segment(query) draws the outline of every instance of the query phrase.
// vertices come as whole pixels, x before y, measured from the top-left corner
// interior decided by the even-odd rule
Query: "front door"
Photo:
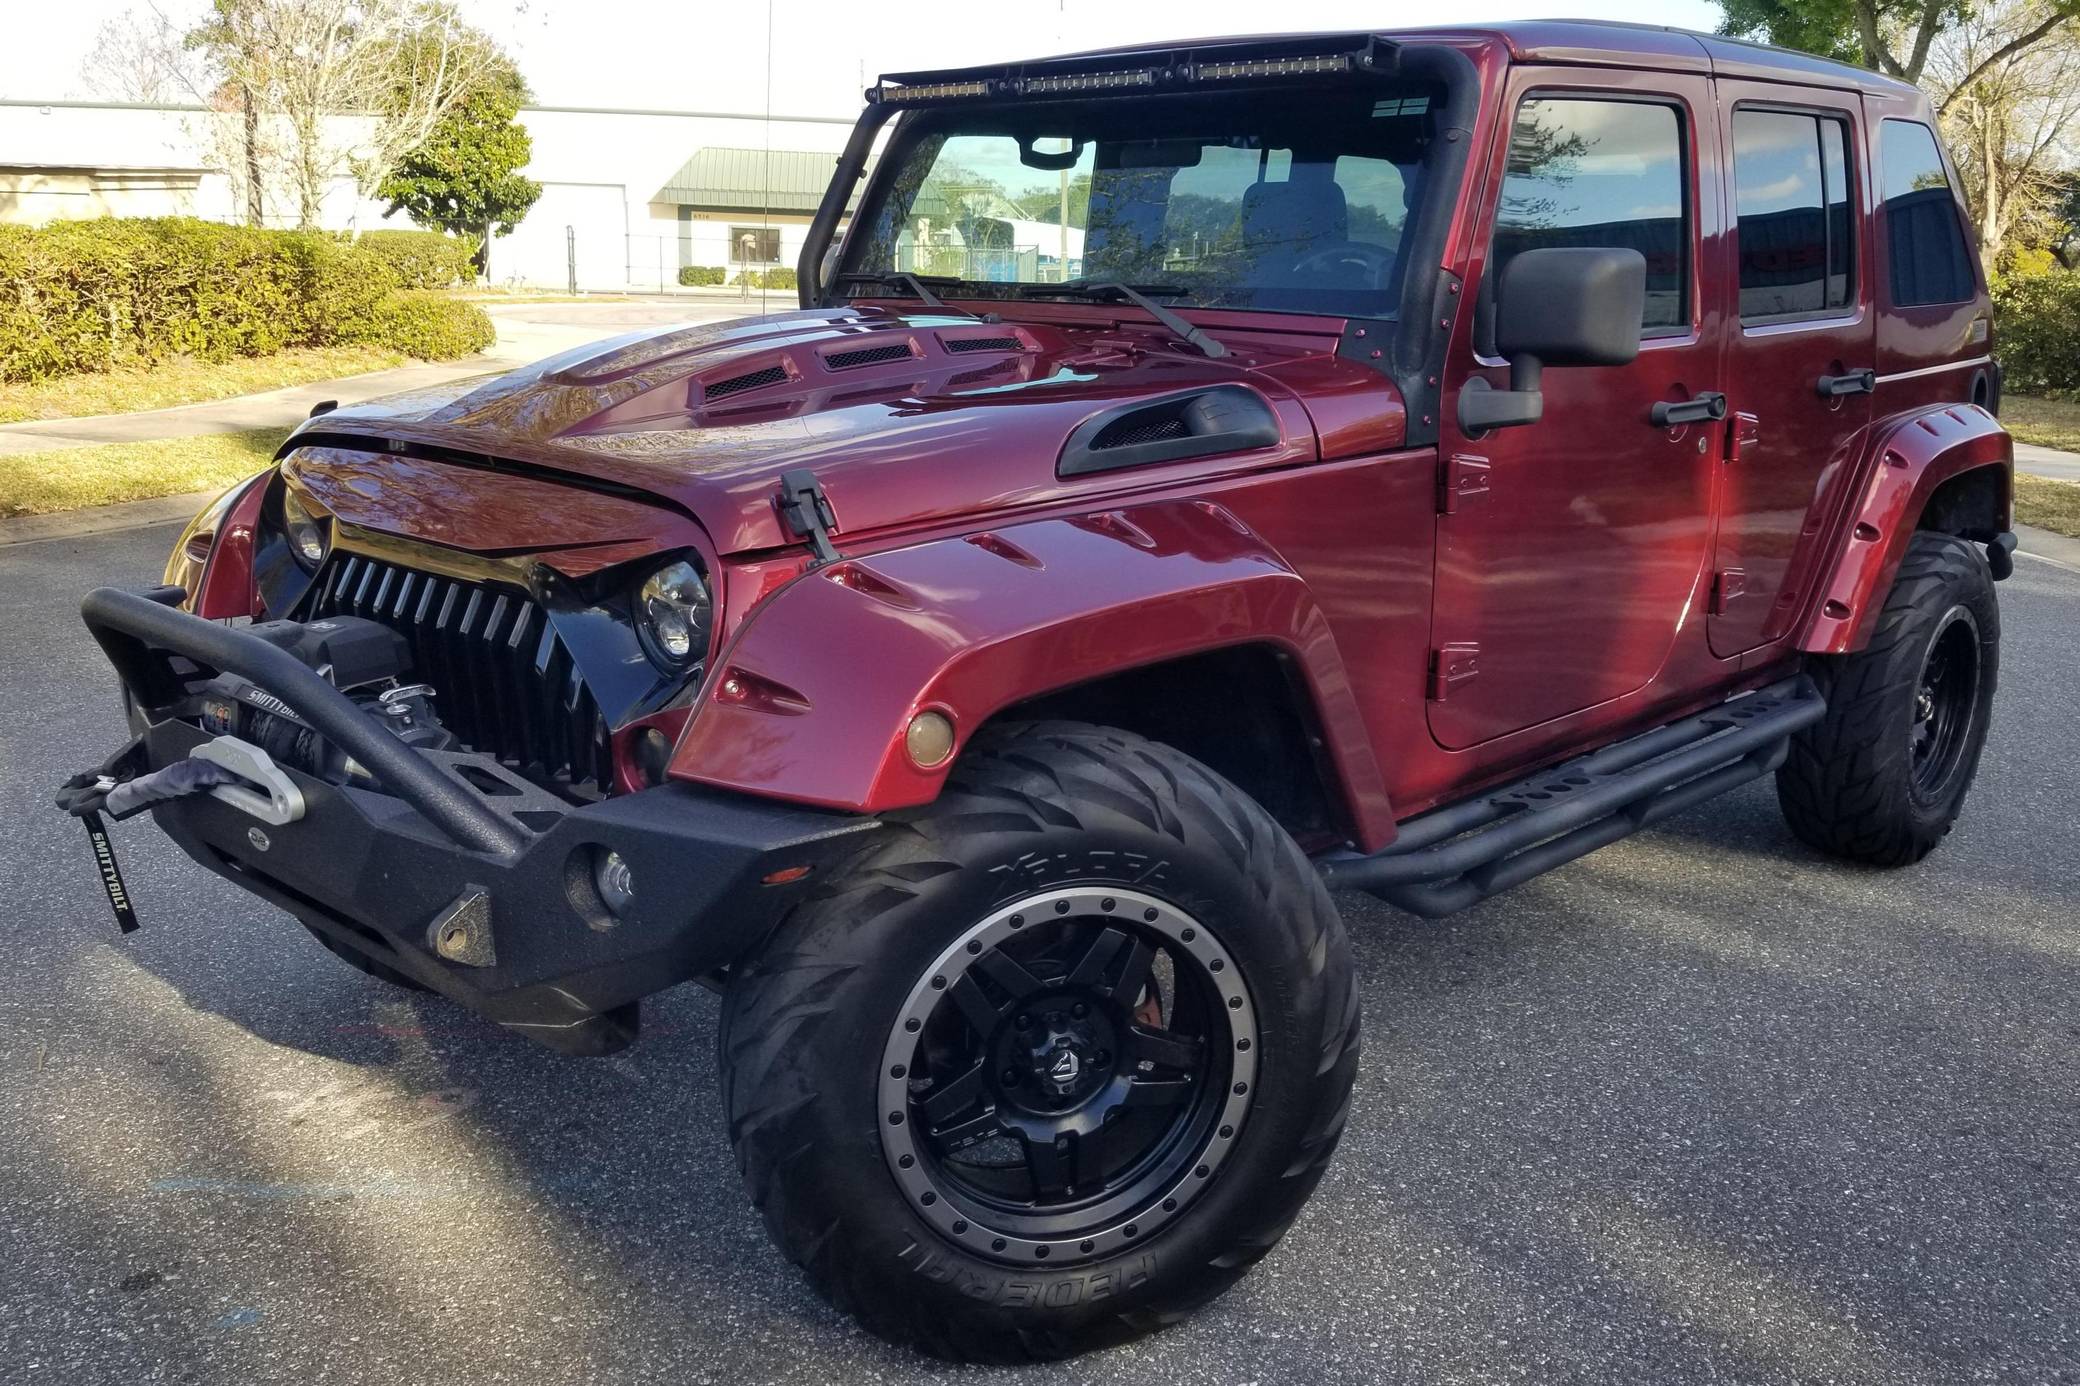
[[[1876,344],[1864,263],[1866,172],[1858,130],[1862,114],[1856,94],[1722,80],[1720,87],[1734,224],[1724,276],[1738,283],[1737,323],[1728,325],[1725,376],[1734,418],[1721,482],[1708,631],[1711,650],[1722,657],[1743,653],[1784,633],[1818,574],[1811,570],[1824,515],[1823,489],[1846,472],[1871,416]]]
[[[1434,738],[1451,749],[1472,746],[1641,689],[1662,669],[1694,604],[1710,538],[1710,498],[1723,426],[1710,422],[1655,425],[1655,404],[1696,402],[1723,388],[1715,330],[1723,307],[1698,272],[1701,238],[1718,225],[1717,126],[1708,79],[1700,76],[1602,74],[1519,68],[1511,79],[1508,147],[1492,152],[1485,219],[1493,234],[1469,259],[1469,286],[1480,294],[1512,254],[1545,246],[1614,246],[1640,249],[1648,264],[1642,350],[1629,367],[1546,369],[1542,421],[1470,438],[1458,430],[1448,407],[1441,431],[1440,515],[1429,719]],[[1478,314],[1464,314],[1448,360],[1447,401],[1473,376],[1507,389],[1508,372],[1483,336],[1493,316],[1484,297]]]

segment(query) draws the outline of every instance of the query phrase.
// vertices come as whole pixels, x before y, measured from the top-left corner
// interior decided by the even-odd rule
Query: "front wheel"
[[[1278,1240],[1321,1175],[1341,1131],[1357,1059],[1357,1006],[1347,941],[1319,878],[1288,836],[1250,799],[1186,756],[1133,735],[1076,724],[1040,724],[971,750],[941,796],[791,918],[731,984],[722,1013],[726,1099],[740,1167],[776,1241],[824,1294],[880,1335],[953,1359],[997,1361],[1064,1356],[1157,1327],[1219,1293]]]

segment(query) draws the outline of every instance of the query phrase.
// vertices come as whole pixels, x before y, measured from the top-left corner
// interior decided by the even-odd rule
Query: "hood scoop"
[[[1276,446],[1282,439],[1277,417],[1268,401],[1255,390],[1236,383],[1176,393],[1159,399],[1115,407],[1093,415],[1072,432],[1057,461],[1057,476],[1063,477],[1220,455]]]

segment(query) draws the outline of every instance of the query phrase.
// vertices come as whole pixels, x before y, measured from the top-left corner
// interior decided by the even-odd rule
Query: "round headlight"
[[[285,489],[282,498],[284,532],[292,552],[301,566],[314,571],[326,556],[329,540],[324,522],[310,513],[293,491]]]
[[[639,625],[652,657],[670,669],[683,669],[698,660],[706,653],[711,615],[711,596],[697,569],[686,561],[676,561],[656,571],[642,584],[637,601]]]

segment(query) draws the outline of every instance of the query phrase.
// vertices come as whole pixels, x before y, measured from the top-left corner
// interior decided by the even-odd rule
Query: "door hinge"
[[[813,555],[813,567],[835,562],[840,556],[829,536],[836,523],[832,507],[815,473],[807,468],[783,472],[776,501],[782,521],[793,535],[809,541]]]
[[[1727,613],[1733,601],[1745,593],[1745,574],[1743,569],[1728,569],[1717,572],[1714,577],[1708,613],[1715,615],[1722,615]]]
[[[1760,442],[1760,425],[1758,415],[1746,412],[1735,412],[1726,435],[1726,461],[1738,463],[1744,449]]]
[[[1441,463],[1438,476],[1437,509],[1440,514],[1455,514],[1466,504],[1485,499],[1489,490],[1490,465],[1487,459],[1474,455],[1454,454],[1446,457]]]
[[[1436,702],[1447,701],[1452,689],[1477,677],[1479,644],[1471,642],[1445,644],[1432,652],[1430,676],[1429,699]]]

